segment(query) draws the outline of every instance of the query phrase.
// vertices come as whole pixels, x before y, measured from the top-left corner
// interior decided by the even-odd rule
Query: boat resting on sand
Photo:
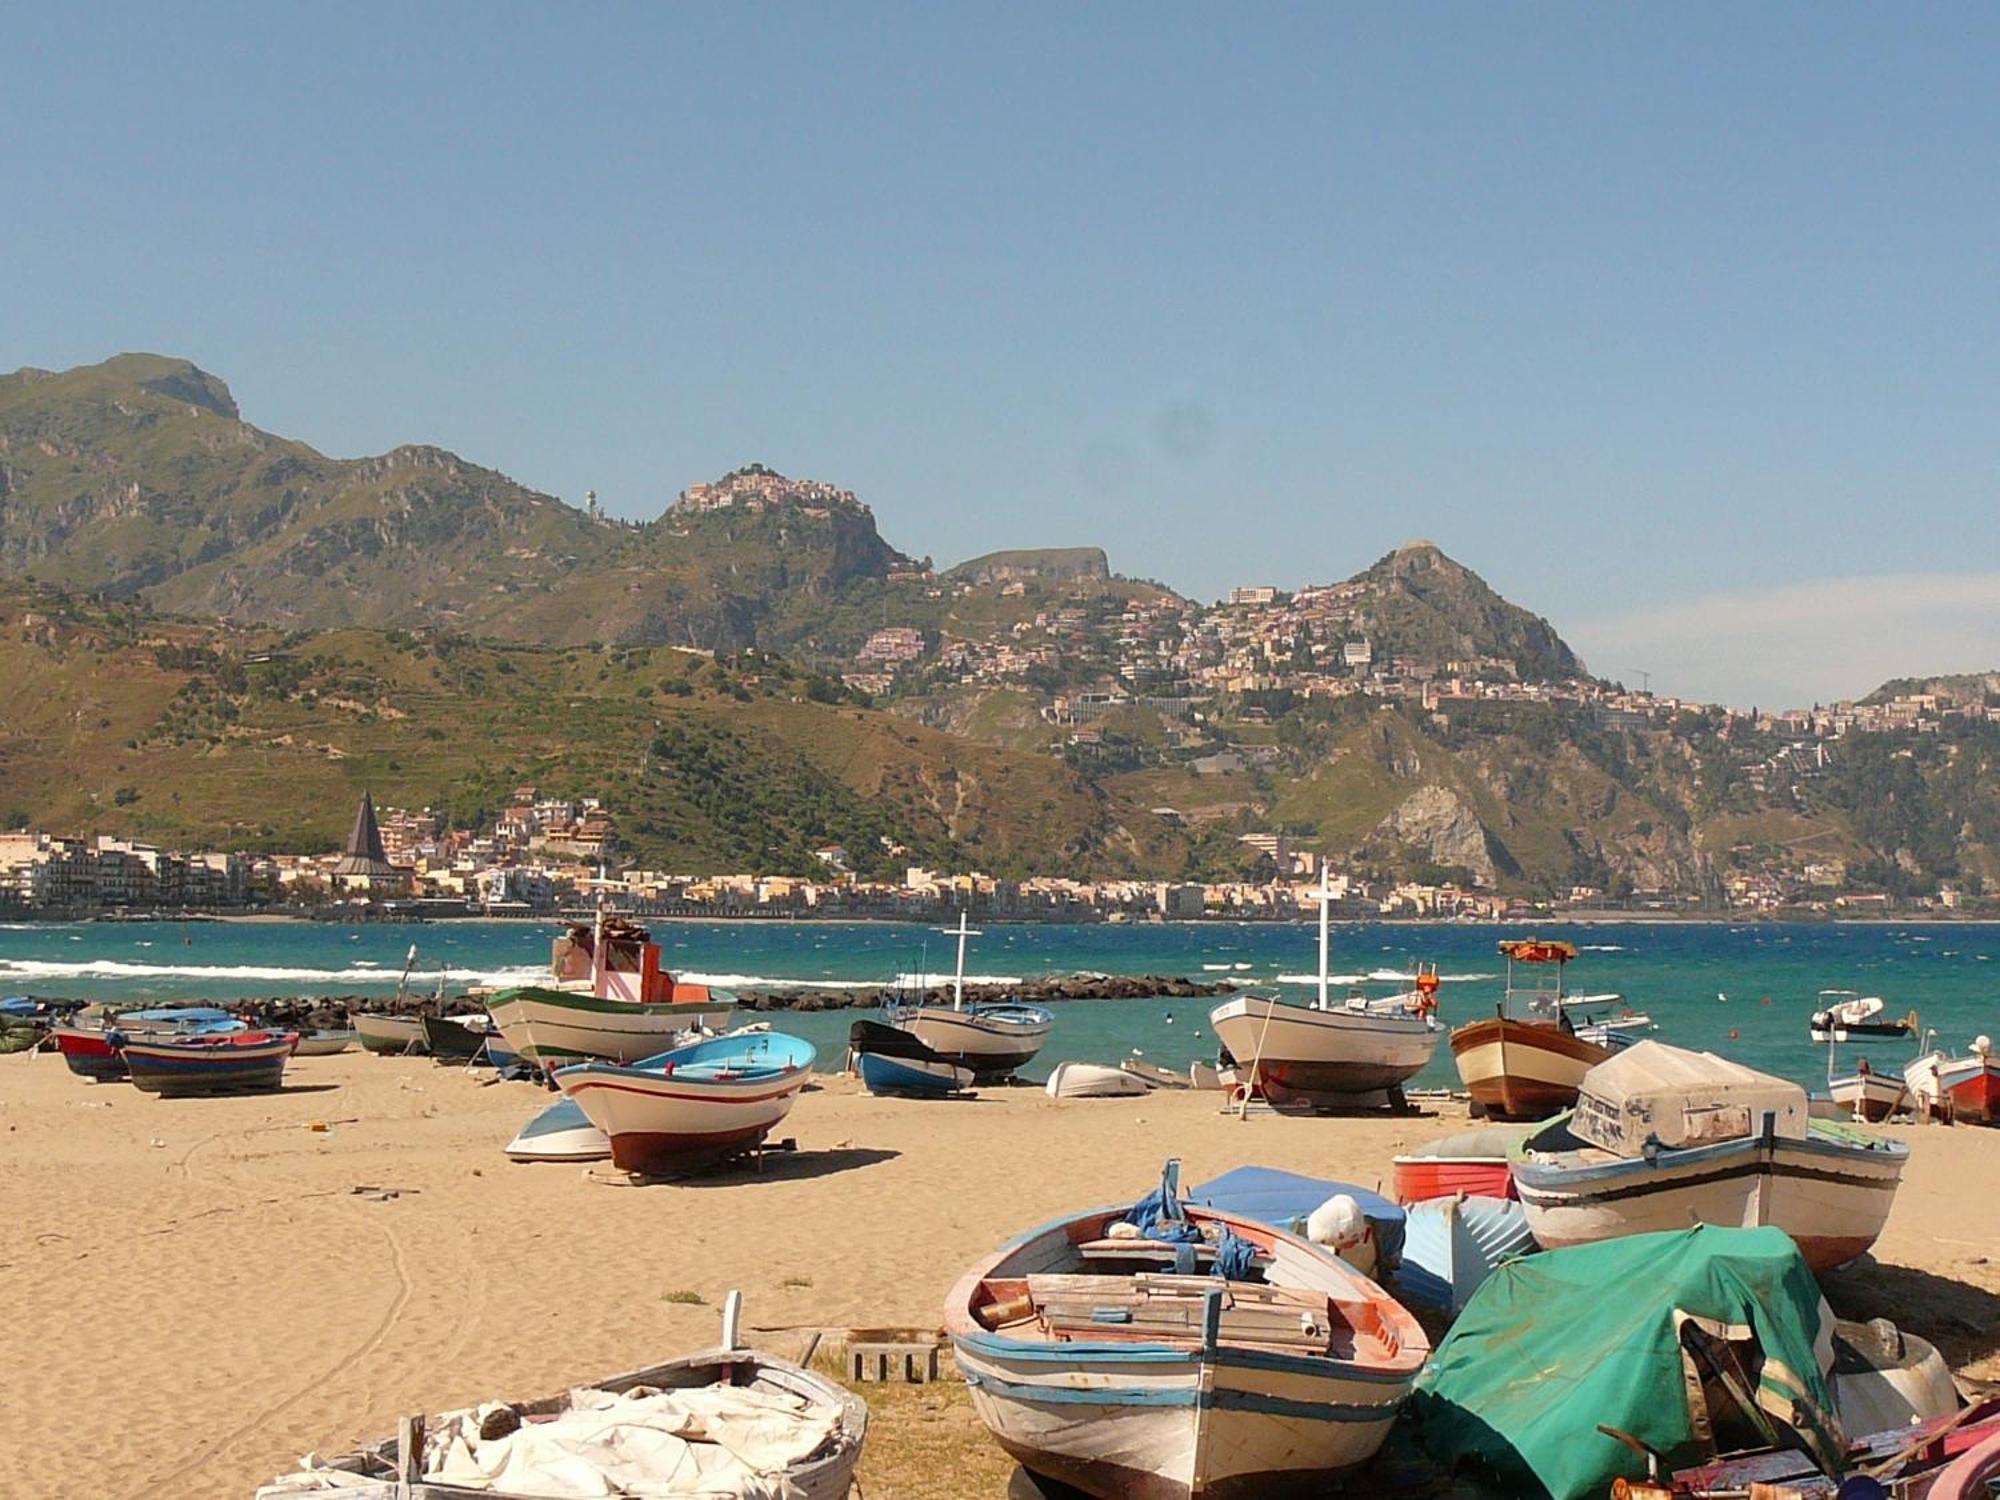
[[[1403,1205],[1460,1194],[1504,1198],[1516,1197],[1508,1160],[1512,1150],[1530,1133],[1532,1126],[1491,1125],[1452,1133],[1392,1158],[1393,1196]]]
[[[1573,1104],[1585,1073],[1620,1049],[1576,1035],[1568,1010],[1563,973],[1579,951],[1568,942],[1534,939],[1502,940],[1498,949],[1508,962],[1506,990],[1494,1016],[1453,1029],[1449,1041],[1458,1073],[1475,1103],[1489,1118],[1530,1120],[1546,1118]],[[1530,974],[1551,963],[1557,974],[1553,984],[1516,985],[1516,965],[1528,965]]]
[[[1841,1122],[1810,1119],[1803,1088],[1718,1058],[1646,1041],[1590,1073],[1577,1108],[1526,1137],[1509,1162],[1535,1240],[1550,1250],[1698,1223],[1729,1227],[1775,1226],[1789,1233],[1815,1273],[1843,1265],[1870,1250],[1886,1223],[1910,1151],[1906,1145]]]
[[[1050,1098],[1096,1098],[1141,1096],[1151,1092],[1151,1086],[1145,1079],[1120,1067],[1073,1061],[1059,1063],[1052,1071],[1044,1088]]]
[[[980,934],[969,927],[963,911],[958,926],[944,931],[958,940],[951,1004],[895,1003],[885,1008],[891,1025],[911,1032],[942,1060],[970,1069],[976,1082],[999,1082],[1012,1076],[1040,1052],[1053,1026],[1053,1014],[1044,1008],[1016,1001],[965,1003],[964,973],[967,938]]]
[[[519,1162],[587,1163],[609,1159],[612,1152],[608,1138],[593,1124],[572,1099],[563,1097],[548,1105],[526,1124],[505,1149],[509,1159]]]
[[[626,1171],[654,1176],[709,1164],[756,1148],[786,1115],[809,1079],[816,1052],[810,1043],[779,1032],[737,1033],[692,1044],[630,1066],[591,1061],[555,1070],[554,1081],[609,1140],[614,1165]]]
[[[1989,1037],[1982,1035],[1976,1038],[1969,1054],[1956,1056],[1940,1051],[1930,1052],[1910,1063],[1903,1073],[1915,1103],[1927,1114],[1956,1123],[2000,1124],[2000,1058],[1995,1058]]]
[[[601,914],[593,924],[573,924],[552,943],[552,984],[502,989],[487,1000],[490,1017],[512,1053],[547,1068],[589,1059],[628,1064],[657,1055],[700,1033],[732,1012],[737,1001],[731,992],[681,980],[661,967],[661,950],[645,928]]]
[[[296,1057],[336,1055],[343,1052],[357,1041],[357,1033],[352,1027],[308,1030],[300,1033],[300,1039],[294,1053]]]
[[[1193,1088],[1192,1075],[1177,1073],[1153,1063],[1136,1052],[1121,1060],[1118,1066],[1121,1070],[1141,1080],[1153,1088],[1178,1090]]]
[[[1369,1462],[1383,1442],[1429,1351],[1428,1340],[1406,1309],[1328,1250],[1245,1217],[1179,1202],[1171,1165],[1162,1191],[1140,1205],[1092,1210],[1032,1230],[981,1260],[956,1284],[945,1306],[945,1324],[977,1412],[1001,1447],[1031,1473],[1095,1496],[1161,1499],[1323,1495],[1332,1480]],[[1221,1263],[1231,1274],[1205,1274]]]
[[[295,1032],[239,1032],[151,1038],[114,1038],[136,1088],[168,1097],[233,1093],[273,1092],[282,1087],[284,1069],[299,1038]]]
[[[851,1023],[849,1045],[856,1071],[870,1094],[910,1097],[942,1097],[970,1090],[974,1077],[972,1070],[939,1056],[912,1032],[876,1021],[860,1020]]]
[[[424,1038],[421,1018],[415,1015],[392,1015],[384,1013],[358,1011],[350,1013],[350,1023],[363,1049],[368,1053],[387,1056],[420,1055],[424,1050]]]
[[[723,1345],[715,1349],[530,1402],[488,1405],[426,1419],[406,1418],[396,1435],[259,1487],[256,1500],[285,1500],[331,1493],[343,1500],[502,1500],[563,1494],[734,1497],[744,1500],[846,1500],[865,1439],[868,1412],[860,1399],[827,1379],[790,1363],[739,1346],[740,1297],[732,1291],[725,1306]]]

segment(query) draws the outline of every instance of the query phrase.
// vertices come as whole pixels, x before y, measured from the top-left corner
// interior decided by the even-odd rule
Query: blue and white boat
[[[283,1073],[299,1039],[297,1032],[244,1031],[130,1038],[115,1030],[109,1040],[125,1061],[135,1087],[167,1097],[228,1093],[274,1092],[282,1087]]]
[[[539,1112],[504,1149],[511,1160],[522,1162],[586,1163],[608,1159],[611,1155],[610,1141],[588,1118],[573,1099],[562,1097]]]
[[[850,1026],[850,1049],[856,1070],[871,1094],[922,1097],[942,1097],[968,1090],[973,1084],[973,1070],[938,1056],[912,1032],[863,1019]]]
[[[1396,1292],[1409,1304],[1441,1309],[1456,1316],[1499,1264],[1538,1249],[1521,1204],[1515,1199],[1456,1194],[1408,1204],[1402,1260],[1395,1277]]]
[[[970,1070],[976,1081],[995,1081],[1009,1077],[1033,1060],[1044,1044],[1053,1024],[1053,1014],[1044,1008],[1011,1000],[965,1005],[963,989],[967,937],[981,935],[969,927],[962,911],[958,927],[945,930],[958,941],[952,1005],[915,1004],[890,1006],[887,1011],[889,1023],[918,1037],[937,1057]]]
[[[1001,1447],[1032,1474],[1098,1497],[1258,1497],[1325,1492],[1376,1455],[1429,1353],[1428,1340],[1408,1310],[1330,1251],[1251,1219],[1179,1201],[1171,1167],[1161,1191],[1138,1205],[1096,1209],[1031,1230],[982,1260],[957,1283],[945,1306],[946,1328],[977,1412]]]

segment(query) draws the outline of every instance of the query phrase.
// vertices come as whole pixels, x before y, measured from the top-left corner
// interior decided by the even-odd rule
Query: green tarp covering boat
[[[1566,1500],[1604,1496],[1616,1477],[1643,1478],[1643,1456],[1596,1429],[1602,1424],[1632,1435],[1680,1468],[1724,1451],[1775,1440],[1832,1458],[1841,1449],[1824,1376],[1831,1325],[1816,1281],[1793,1241],[1781,1230],[1698,1227],[1684,1231],[1633,1236],[1517,1260],[1498,1267],[1473,1297],[1419,1381],[1412,1405],[1424,1448],[1439,1462],[1514,1495]]]

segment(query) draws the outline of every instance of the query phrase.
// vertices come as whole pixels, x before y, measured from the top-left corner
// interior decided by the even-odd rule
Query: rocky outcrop
[[[1383,820],[1377,831],[1414,849],[1434,863],[1468,870],[1477,884],[1489,888],[1498,883],[1502,862],[1511,863],[1499,843],[1457,792],[1446,786],[1431,783],[1416,790]]]

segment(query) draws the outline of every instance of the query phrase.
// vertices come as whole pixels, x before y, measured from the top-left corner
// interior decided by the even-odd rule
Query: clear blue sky
[[[1564,629],[1600,672],[1651,668],[1660,689],[1762,702],[1863,691],[1887,670],[2000,667],[2000,12],[1988,6],[1064,7],[366,5],[147,6],[42,6],[13,16],[0,117],[1,365],[69,366],[133,347],[186,355],[229,380],[250,420],[344,455],[433,440],[574,501],[593,486],[615,513],[653,516],[686,484],[752,459],[855,487],[899,546],[946,562],[997,546],[1101,542],[1117,566],[1210,598],[1233,583],[1343,577],[1410,535],[1427,535]]]

